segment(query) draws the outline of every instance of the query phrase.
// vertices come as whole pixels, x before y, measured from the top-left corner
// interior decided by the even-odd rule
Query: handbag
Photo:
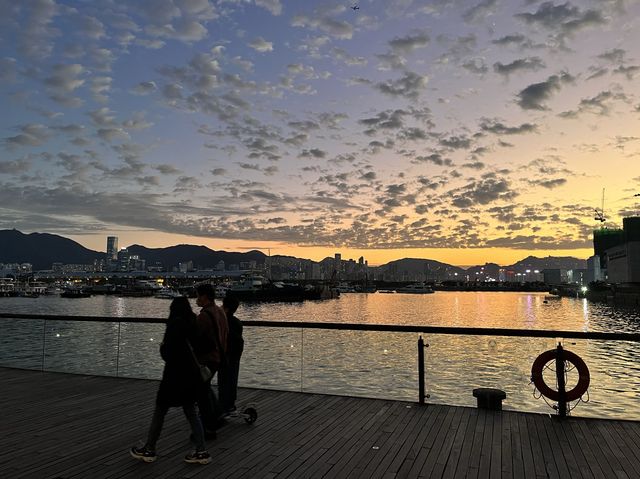
[[[188,338],[186,341],[190,351],[195,364],[199,369],[199,373],[202,383],[206,383],[210,382],[213,377],[213,373],[211,371],[207,366],[200,363],[197,358],[194,351],[192,346]]]

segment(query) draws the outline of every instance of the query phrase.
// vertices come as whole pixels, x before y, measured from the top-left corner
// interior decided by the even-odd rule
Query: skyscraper
[[[117,260],[118,248],[118,237],[114,236],[108,236],[107,239],[107,259],[110,260]]]

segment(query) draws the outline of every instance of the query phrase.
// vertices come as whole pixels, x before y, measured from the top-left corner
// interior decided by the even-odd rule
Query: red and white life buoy
[[[560,398],[560,393],[549,386],[544,382],[543,371],[546,365],[550,362],[555,361],[558,352],[555,348],[542,353],[537,357],[532,366],[531,375],[531,379],[536,387],[542,395],[553,401],[558,401]],[[579,356],[572,352],[564,349],[562,353],[564,360],[573,364],[579,375],[578,383],[571,390],[566,391],[564,399],[567,402],[579,399],[588,389],[590,382],[590,373],[585,363]]]

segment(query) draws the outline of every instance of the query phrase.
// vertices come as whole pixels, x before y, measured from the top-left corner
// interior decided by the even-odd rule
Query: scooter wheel
[[[256,409],[252,407],[248,407],[250,408],[246,408],[243,412],[245,416],[245,422],[249,424],[252,424],[257,420],[258,416]]]

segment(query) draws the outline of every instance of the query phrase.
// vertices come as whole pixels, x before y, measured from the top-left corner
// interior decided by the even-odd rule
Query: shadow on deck
[[[0,368],[0,432],[0,477],[13,478],[208,478],[313,478],[488,477],[521,478],[640,477],[640,422],[572,418],[561,422],[539,414],[485,411],[469,408],[434,405],[422,407],[406,402],[248,389],[240,390],[240,403],[255,403],[260,417],[252,426],[238,419],[220,429],[217,440],[207,443],[214,460],[209,466],[190,466],[181,460],[190,447],[188,425],[179,408],[169,412],[158,446],[158,462],[143,465],[129,457],[128,448],[146,436],[158,383],[154,381],[50,373]]]

